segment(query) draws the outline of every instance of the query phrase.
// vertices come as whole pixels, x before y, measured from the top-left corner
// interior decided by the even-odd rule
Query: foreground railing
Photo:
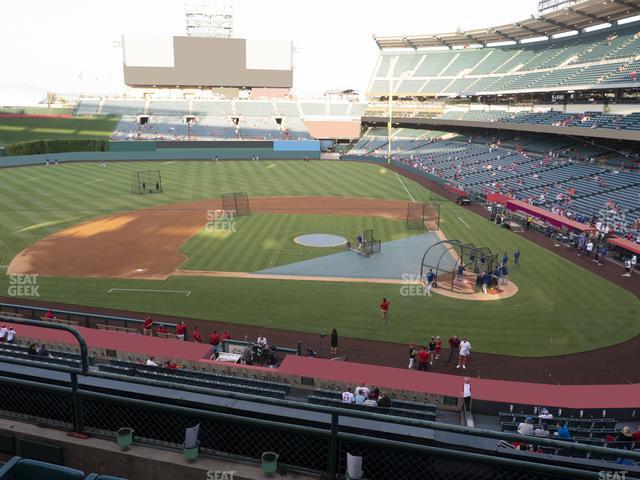
[[[297,470],[323,472],[331,478],[344,471],[347,452],[364,458],[365,478],[396,479],[420,478],[427,472],[437,473],[437,478],[466,479],[601,479],[603,473],[635,468],[616,464],[615,460],[640,461],[640,453],[491,431],[362,411],[345,411],[339,408],[180,385],[178,389],[233,400],[243,400],[263,405],[262,410],[273,413],[254,413],[245,403],[244,410],[229,402],[222,412],[204,408],[180,395],[180,404],[174,404],[159,391],[140,398],[129,398],[127,392],[108,386],[106,380],[119,380],[175,390],[170,383],[90,371],[86,346],[81,336],[71,327],[17,319],[16,323],[68,331],[78,339],[82,356],[77,368],[11,358],[0,362],[33,366],[70,376],[68,380],[16,378],[6,375],[0,377],[0,416],[103,437],[114,437],[121,427],[134,428],[137,443],[181,449],[185,428],[200,424],[200,450],[204,454],[258,461],[265,450],[278,452],[281,463]],[[525,439],[537,445],[560,448],[581,454],[592,453],[609,457],[613,462],[586,462],[582,465],[571,465],[571,458],[531,453],[530,458],[512,458],[496,455],[496,447],[486,453],[461,446],[443,447],[432,439],[434,431],[521,442]],[[423,428],[424,436],[395,429],[394,434],[374,432],[379,421],[389,425]],[[105,379],[105,387],[98,393],[78,382],[78,375]],[[349,418],[370,421],[368,429],[344,428]],[[303,412],[312,412],[324,420],[306,421]],[[286,407],[288,411],[268,410],[267,406]]]

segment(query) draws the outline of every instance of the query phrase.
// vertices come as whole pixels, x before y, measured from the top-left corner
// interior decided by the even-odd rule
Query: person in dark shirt
[[[48,357],[49,355],[49,353],[45,345],[43,343],[37,350],[36,355],[42,357]]]
[[[517,248],[514,253],[514,261],[515,265],[519,265],[520,257],[521,253],[519,249],[520,248]]]
[[[428,347],[429,359],[430,365],[433,365],[433,362],[435,354],[436,344],[435,337],[431,336],[433,337],[430,337],[430,341],[428,343]]]
[[[457,336],[457,335],[452,336],[448,341],[450,349],[449,356],[447,360],[446,359],[446,363],[450,363],[455,355],[457,354],[460,344],[460,340]]]
[[[381,392],[380,395],[378,402],[378,408],[383,410],[383,413],[387,413],[391,406],[391,399],[387,396],[386,392]]]
[[[331,333],[330,340],[331,350],[331,354],[335,356],[336,354],[337,356],[338,340],[338,334],[336,329],[334,328]]]
[[[31,355],[37,355],[37,345],[35,344],[30,344],[28,348],[28,354]]]
[[[410,369],[414,369],[415,367],[415,363],[417,352],[417,351],[414,344],[410,344],[409,347],[409,363],[408,368]]]

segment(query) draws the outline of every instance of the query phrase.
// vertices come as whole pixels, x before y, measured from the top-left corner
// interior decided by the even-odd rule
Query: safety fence
[[[258,462],[264,452],[277,452],[280,463],[293,470],[325,474],[332,478],[345,473],[347,453],[361,457],[366,479],[401,479],[429,477],[441,479],[520,479],[524,480],[601,479],[604,472],[626,471],[635,468],[620,464],[623,458],[629,463],[640,460],[640,453],[546,439],[535,439],[535,444],[565,448],[580,454],[592,452],[603,455],[611,461],[567,465],[567,458],[532,453],[530,457],[510,458],[508,454],[497,455],[497,448],[485,453],[476,448],[446,445],[434,440],[434,432],[454,433],[494,440],[522,441],[522,436],[429,421],[397,417],[362,411],[345,411],[339,408],[194,387],[183,387],[188,391],[261,404],[261,410],[242,410],[227,406],[221,410],[192,401],[185,393],[178,404],[173,404],[159,394],[139,394],[134,398],[113,386],[107,386],[106,379],[132,381],[121,376],[89,370],[86,344],[78,332],[67,325],[47,324],[46,328],[64,330],[74,335],[78,341],[83,360],[77,366],[37,364],[41,368],[58,372],[54,382],[4,375],[0,377],[0,416],[113,439],[121,428],[133,428],[136,443],[175,449],[181,449],[187,428],[200,424],[199,437],[201,454]],[[105,386],[99,389],[84,386],[85,382],[78,382],[79,378],[105,379]],[[137,379],[133,382],[166,389],[168,384],[147,379]],[[33,362],[4,357],[0,362],[33,366]],[[15,323],[33,325],[39,321],[19,319]],[[381,424],[405,427],[390,430]],[[416,435],[416,430],[408,427],[419,427],[424,434]],[[69,374],[68,381],[62,380],[60,374]],[[291,410],[284,415],[281,406]],[[632,478],[634,473],[629,471],[626,478]]]

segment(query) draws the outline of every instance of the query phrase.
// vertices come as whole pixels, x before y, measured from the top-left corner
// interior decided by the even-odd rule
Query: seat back
[[[21,459],[15,466],[13,470],[13,480],[84,480],[84,472],[74,469],[38,461],[37,460]]]

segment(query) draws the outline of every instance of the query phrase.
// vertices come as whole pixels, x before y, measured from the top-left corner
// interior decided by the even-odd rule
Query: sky
[[[320,97],[326,90],[351,88],[361,91],[365,89],[374,67],[378,50],[372,35],[401,35],[450,32],[455,30],[491,27],[525,19],[536,12],[537,0],[449,0],[445,2],[430,0],[359,1],[329,0],[234,0],[234,37],[244,38],[292,40],[295,48],[294,63],[294,91],[300,97]],[[0,60],[0,85],[12,84],[29,85],[60,93],[115,94],[124,92],[121,49],[113,45],[125,34],[184,35],[184,0],[111,0],[107,1],[83,0],[0,0]]]

